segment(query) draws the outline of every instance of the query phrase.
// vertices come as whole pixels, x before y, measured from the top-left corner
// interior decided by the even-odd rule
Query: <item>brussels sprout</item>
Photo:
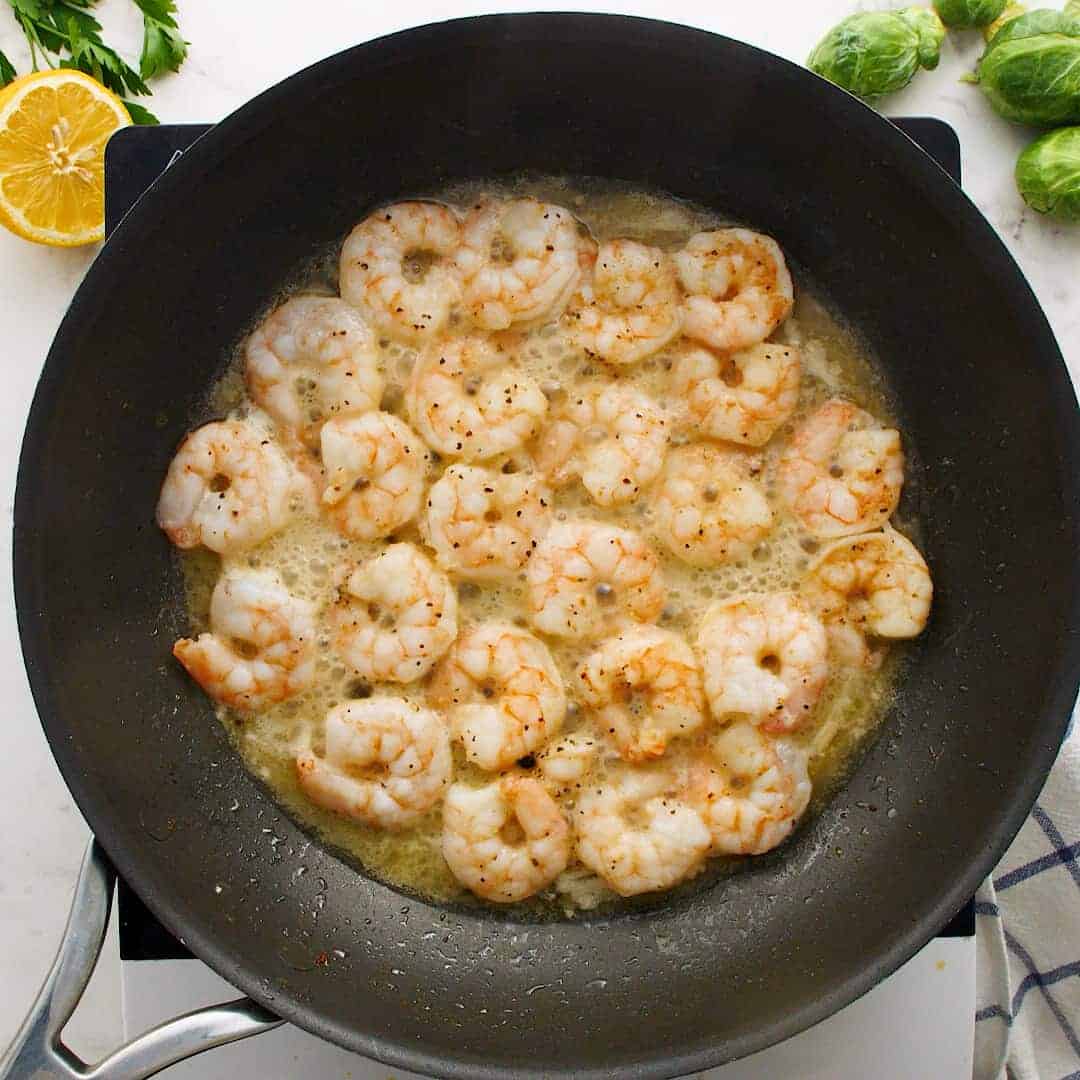
[[[807,65],[811,70],[864,99],[870,100],[900,89],[908,83],[920,66],[931,70],[938,63],[944,30],[936,15],[928,9],[911,8],[895,12],[854,14],[841,21],[820,41],[808,58]]]
[[[917,33],[919,40],[917,48],[919,65],[928,70],[936,68],[940,59],[940,51],[945,35],[945,28],[937,14],[929,8],[921,7],[913,7],[895,11],[895,15],[909,24]]]
[[[1080,21],[1058,11],[1039,9],[1007,21],[990,41],[976,69],[976,78],[994,109],[1005,118],[1039,126],[1050,126],[1080,121]]]
[[[1037,139],[1025,149],[1018,159],[1015,173],[1017,185],[1026,203],[1037,211],[1071,222],[1080,222],[1080,126],[1053,130]]]
[[[1080,22],[1067,14],[1051,9],[1041,8],[1024,13],[1016,19],[1008,20],[991,42],[992,45],[1000,45],[1012,40],[1028,39],[1048,34],[1061,34],[1067,36],[1074,36],[1080,26]],[[989,47],[983,58],[990,52]]]
[[[1006,23],[1025,13],[1028,8],[1022,3],[1007,3],[1000,16],[983,28],[984,41],[989,42]],[[1075,1],[1080,4],[1080,0]]]
[[[942,22],[948,27],[961,28],[977,27],[986,25],[997,19],[1005,8],[1006,0],[933,0],[934,7]]]

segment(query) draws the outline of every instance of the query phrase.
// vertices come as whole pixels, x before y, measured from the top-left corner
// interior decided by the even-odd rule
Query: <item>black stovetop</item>
[[[210,125],[187,124],[137,127],[122,129],[108,143],[105,159],[105,203],[107,236],[143,193],[174,160],[208,129]],[[121,879],[118,885],[119,932],[121,959],[128,960],[189,958],[193,955],[157,921],[132,889]],[[894,123],[933,157],[955,181],[960,182],[960,149],[956,134],[948,125],[936,118],[895,118]],[[973,936],[975,931],[974,902],[968,904],[942,932],[940,936]]]

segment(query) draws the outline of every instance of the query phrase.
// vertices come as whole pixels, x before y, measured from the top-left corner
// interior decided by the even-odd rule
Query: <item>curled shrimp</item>
[[[157,505],[157,523],[176,546],[187,549],[202,545],[221,554],[233,553],[261,542],[286,524],[300,500],[310,495],[301,476],[261,426],[248,419],[207,423],[186,436],[171,463]]]
[[[461,279],[455,260],[462,240],[461,225],[452,209],[432,202],[401,202],[374,212],[354,228],[343,245],[340,260],[340,285],[343,298],[364,313],[384,334],[409,342],[422,343],[438,337],[448,323],[453,307],[461,297]]]
[[[503,330],[514,324],[522,326],[558,316],[579,283],[579,225],[568,210],[530,198],[519,198],[506,201],[491,200],[479,203],[467,217],[463,229],[463,244],[456,259],[464,278],[464,306],[476,324],[485,330]]]
[[[412,543],[391,544],[379,555],[354,570],[343,584],[341,600],[332,613],[338,653],[359,675],[370,680],[409,683],[423,677],[446,652],[457,636],[457,595],[447,578]]]
[[[705,720],[705,703],[699,668],[690,646],[678,635],[654,626],[633,626],[603,644],[580,665],[577,684],[584,702],[595,711],[598,729],[608,732],[623,757],[630,761],[641,761],[663,755],[671,739],[697,730]]]
[[[555,522],[535,550],[526,570],[529,608],[534,625],[543,632],[555,636],[581,639],[601,633],[612,623],[624,620],[648,621],[656,617],[663,606],[665,592],[657,556],[641,536],[630,530],[590,521]]]
[[[885,531],[841,539],[828,546],[810,566],[801,593],[826,626],[832,656],[848,664],[872,666],[876,659],[867,639],[905,639],[917,636],[925,626],[929,613],[933,591],[929,570],[923,557],[911,542],[899,532],[887,527]]]
[[[576,731],[546,744],[536,756],[537,765],[543,777],[554,789],[555,794],[566,794],[573,785],[580,785],[588,775],[600,750],[602,740],[587,731]]]
[[[780,495],[809,533],[825,539],[867,532],[881,527],[897,508],[903,482],[904,459],[898,430],[881,426],[873,416],[845,400],[836,398],[826,401],[799,426],[777,464]]]
[[[570,853],[570,830],[560,808],[538,780],[521,776],[508,776],[477,789],[458,782],[449,789],[443,807],[442,852],[451,871],[460,882],[478,896],[495,902],[512,903],[525,899],[546,887],[566,868]]]
[[[683,330],[689,336],[715,348],[727,351],[743,349],[763,341],[790,314],[794,301],[793,284],[780,248],[770,237],[740,228],[729,228],[695,234],[674,258],[681,284],[688,294],[683,306]]]
[[[290,594],[275,572],[232,568],[220,577],[212,593],[209,614],[210,630],[195,639],[183,638],[174,643],[173,654],[211,697],[236,709],[256,711],[293,696],[311,684],[315,675],[315,635],[314,612],[308,603]]]
[[[827,679],[827,640],[824,626],[795,595],[785,593],[741,595],[714,605],[706,614],[699,629],[698,650],[702,660],[705,690],[712,712],[718,718],[741,716],[771,732],[791,732],[803,724],[820,695]]]
[[[709,444],[694,444],[671,451],[653,503],[655,529],[659,537],[674,554],[691,565],[705,567],[744,559],[773,528],[773,514],[763,490],[755,478],[760,469],[755,457],[738,451],[724,450]]]
[[[800,351],[792,345],[759,344],[734,352],[720,354],[702,347],[690,347],[681,351],[672,368],[671,387],[673,397],[683,403],[687,425],[700,436],[756,447],[763,446],[790,416],[798,403],[801,372]]]
[[[712,839],[700,815],[683,800],[673,773],[655,767],[647,768],[628,768],[604,780],[593,780],[577,800],[573,816],[579,859],[623,897],[665,889],[696,874],[701,869]]]
[[[486,623],[461,636],[435,671],[429,689],[429,701],[444,712],[469,761],[492,772],[510,767],[514,762],[534,752],[560,730],[566,709],[566,696],[562,678],[546,646],[531,634],[510,624]]]
[[[521,570],[549,524],[551,513],[550,493],[538,476],[524,472],[506,473],[476,466],[452,465],[429,490],[422,528],[426,542],[435,549],[440,565],[462,577],[477,581],[490,581],[511,578]]]
[[[677,280],[671,259],[659,249],[626,239],[617,239],[601,244],[596,255],[591,279],[585,281],[567,313],[574,339],[583,349],[609,363],[622,365],[635,363],[662,349],[680,332],[682,320]]]
[[[516,449],[538,432],[548,409],[547,399],[535,381],[509,363],[512,359],[503,348],[479,338],[462,338],[431,347],[415,366],[406,389],[405,404],[412,423],[432,448],[445,456],[475,462]]]
[[[322,459],[327,476],[322,500],[337,528],[346,535],[357,539],[370,540],[386,536],[415,517],[421,508],[429,454],[421,440],[404,422],[391,414],[380,411],[326,422],[321,431]]]
[[[318,446],[320,426],[331,416],[357,415],[378,407],[384,386],[374,334],[357,311],[339,298],[317,297],[296,297],[281,305],[266,318],[248,339],[245,352],[245,375],[251,396],[288,432],[310,447]]]
[[[326,716],[322,735],[323,751],[317,755],[309,744],[300,749],[295,758],[298,783],[308,799],[327,809],[383,829],[398,830],[414,824],[440,800],[451,778],[452,760],[447,729],[437,714],[396,698],[375,698],[336,705]]]
[[[775,848],[787,838],[806,809],[811,793],[806,752],[788,740],[770,737],[750,723],[737,721],[709,740],[705,759],[696,763],[692,768],[686,794],[687,801],[701,816],[711,835],[710,855],[756,855]]]
[[[647,395],[632,387],[608,384],[589,386],[563,397],[536,443],[536,465],[557,486],[563,486],[578,476],[594,501],[604,507],[632,501],[654,480],[662,467],[668,439],[666,416],[658,404]]]

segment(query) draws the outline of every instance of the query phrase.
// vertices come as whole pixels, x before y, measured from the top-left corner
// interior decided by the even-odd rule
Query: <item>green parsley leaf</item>
[[[179,33],[176,0],[133,0],[143,15],[145,37],[137,71],[101,38],[102,26],[90,12],[99,0],[7,0],[7,4],[29,43],[33,69],[38,70],[39,62],[49,66],[79,70],[93,77],[122,98],[152,93],[145,80],[168,71],[178,71],[186,56],[188,44]],[[134,122],[141,124],[158,123],[156,117],[142,106],[128,104]],[[7,57],[0,53],[0,85],[10,82],[17,74]]]
[[[187,55],[187,42],[181,37],[174,14],[177,9],[174,0],[134,0],[143,13],[144,33],[142,52],[140,58],[140,74],[145,80],[170,71],[178,71]]]
[[[176,30],[144,15],[144,37],[142,51],[140,58],[140,74],[146,80],[169,71],[179,71],[187,53],[187,43]]]
[[[91,15],[86,12],[85,7],[76,0],[49,0],[52,22],[59,29],[65,29],[68,23],[74,21],[78,28],[80,34],[84,36],[98,36],[102,28],[101,24]]]
[[[175,0],[134,0],[135,4],[146,15],[173,28],[177,26],[174,16],[178,9]]]
[[[23,16],[32,20],[40,20],[44,15],[45,11],[49,9],[52,5],[47,0],[44,4],[36,0],[9,0],[10,5],[16,14]]]
[[[51,8],[37,0],[9,0],[15,17],[29,43],[33,69],[38,70],[38,52],[47,53],[58,53],[66,46],[66,36],[57,33],[51,22]],[[52,62],[44,55],[43,58],[50,67]]]
[[[90,75],[118,95],[130,94],[145,95],[152,93],[138,73],[132,68],[110,47],[106,45],[95,31],[87,31],[78,19],[69,18],[67,24],[67,43],[70,59],[62,62],[61,66],[78,69]]]
[[[124,100],[123,103],[130,115],[132,120],[135,125],[156,125],[160,123],[157,117],[145,107],[135,102],[128,100]]]

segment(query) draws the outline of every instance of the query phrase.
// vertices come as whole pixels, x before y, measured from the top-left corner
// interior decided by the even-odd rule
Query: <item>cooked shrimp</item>
[[[660,350],[680,332],[682,321],[679,293],[674,268],[668,256],[659,249],[630,240],[617,239],[600,244],[591,278],[584,282],[568,313],[573,338],[586,351],[610,363],[622,365],[635,363]]]
[[[692,346],[681,351],[673,366],[671,381],[672,396],[683,404],[687,426],[701,436],[757,447],[763,446],[792,413],[798,402],[801,371],[800,351],[792,345],[760,344],[736,352],[718,354],[709,349]]]
[[[579,520],[555,523],[536,548],[526,570],[529,606],[534,625],[544,633],[567,638],[582,638],[602,633],[610,623],[627,619],[647,621],[657,617],[663,605],[665,590],[656,554],[639,534],[626,529],[590,521]]]
[[[253,332],[246,345],[246,379],[252,398],[272,415],[279,425],[309,447],[318,446],[320,426],[332,416],[356,415],[377,408],[385,383],[380,369],[375,335],[357,311],[340,299],[325,297],[296,297],[281,305]]]
[[[478,897],[508,904],[522,900],[548,886],[567,865],[570,853],[570,830],[558,805],[538,780],[520,776],[508,776],[478,789],[459,783],[449,789],[443,807],[442,852],[453,875]]]
[[[259,543],[285,525],[299,501],[309,494],[299,473],[259,425],[249,420],[211,422],[186,435],[170,465],[157,504],[157,522],[175,545],[185,549],[203,545],[221,554],[229,554]]]
[[[426,447],[417,435],[402,421],[391,414],[379,411],[361,416],[335,419],[325,423],[321,433],[322,459],[327,476],[322,500],[337,528],[346,535],[360,540],[371,540],[386,536],[415,517],[421,508],[429,457]]]
[[[461,636],[435,671],[429,690],[429,701],[446,714],[456,738],[462,743],[467,759],[482,768],[494,771],[508,768],[516,761],[534,752],[560,730],[567,705],[563,680],[546,646],[533,635],[510,624],[486,623]]]
[[[705,720],[705,703],[699,668],[690,646],[678,635],[654,626],[632,627],[601,645],[579,668],[577,686],[584,702],[595,711],[598,729],[608,732],[622,755],[629,761],[640,761],[663,755],[671,739],[697,730]]]
[[[411,421],[432,448],[447,456],[473,462],[516,449],[538,432],[547,411],[547,399],[533,379],[511,365],[513,358],[501,348],[479,338],[462,338],[432,348],[414,367],[404,398]]]
[[[653,505],[655,529],[660,538],[675,555],[691,565],[705,567],[744,559],[773,526],[773,514],[763,490],[754,478],[760,469],[756,458],[743,452],[723,450],[708,444],[695,444],[676,449],[670,453]]]
[[[786,839],[807,807],[811,792],[806,752],[788,740],[770,737],[751,724],[737,721],[709,740],[706,760],[698,763],[692,769],[686,795],[687,802],[700,814],[711,834],[710,855],[759,855],[776,847]]]
[[[275,572],[231,568],[220,577],[212,593],[209,614],[210,631],[193,640],[186,638],[176,641],[172,652],[208,695],[235,709],[256,711],[292,696],[309,686],[315,677],[315,637],[314,612],[308,603],[291,595]]]
[[[644,393],[629,386],[599,384],[586,387],[567,396],[558,406],[537,442],[536,463],[555,486],[563,486],[579,475],[583,485],[598,505],[609,506],[631,501],[657,476],[663,464],[667,443],[667,418],[659,405]]]
[[[615,777],[593,782],[577,801],[573,816],[580,860],[623,897],[668,888],[699,872],[710,845],[710,833],[700,815],[681,798],[673,773],[654,768],[628,768]]]
[[[739,227],[695,234],[674,258],[682,286],[689,295],[683,305],[683,330],[689,336],[715,348],[727,351],[747,348],[764,340],[790,314],[794,301],[793,284],[779,246],[769,237]]]
[[[317,805],[377,827],[396,831],[413,824],[442,797],[451,777],[452,761],[448,733],[442,720],[434,712],[394,698],[374,698],[343,703],[330,710],[325,719],[322,755],[317,755],[309,744],[300,749],[295,759],[298,782],[307,797]]]
[[[455,465],[450,467],[428,492],[426,512],[421,524],[425,539],[436,551],[440,566],[463,577],[477,581],[493,581],[512,577],[520,571],[548,526],[551,515],[551,496],[540,477],[526,472],[505,473],[475,466]]]
[[[807,530],[816,537],[828,538],[852,535],[880,528],[897,508],[903,481],[904,460],[899,431],[882,426],[869,414],[849,402],[834,398],[825,402],[799,426],[778,464],[778,479],[781,496]]]
[[[804,722],[823,690],[828,673],[825,626],[794,595],[783,593],[741,595],[714,605],[706,614],[699,629],[698,650],[702,660],[706,693],[712,712],[718,719],[738,714],[774,733],[793,731]]]
[[[810,567],[802,588],[803,596],[826,625],[832,657],[849,664],[873,665],[877,656],[870,648],[868,639],[902,639],[916,637],[925,626],[929,613],[933,589],[929,570],[921,554],[906,537],[887,526],[886,531],[841,539],[828,546]]]
[[[462,239],[460,220],[450,208],[431,202],[402,202],[376,211],[354,228],[343,244],[340,261],[340,287],[343,298],[363,312],[383,333],[415,344],[435,339],[448,324],[452,309],[461,297],[461,277],[455,261]]]
[[[587,731],[577,731],[547,744],[536,756],[536,762],[544,778],[555,786],[555,794],[562,794],[572,785],[581,783],[589,773],[600,750],[601,740]]]
[[[413,682],[426,674],[450,647],[457,635],[457,595],[449,580],[411,543],[390,544],[383,553],[354,570],[344,583],[341,602],[333,612],[337,650],[358,674],[373,681]]]
[[[568,210],[527,197],[503,201],[485,201],[476,206],[464,222],[463,245],[456,258],[465,280],[464,306],[476,324],[485,330],[500,330],[558,316],[580,280],[578,224]]]

